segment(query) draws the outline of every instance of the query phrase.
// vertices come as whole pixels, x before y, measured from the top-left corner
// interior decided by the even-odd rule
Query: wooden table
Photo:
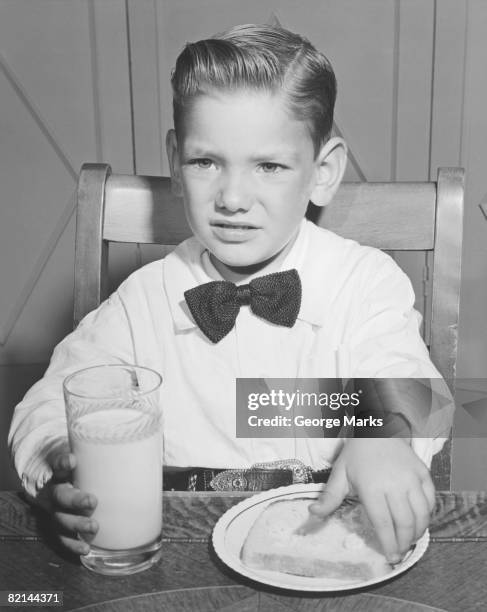
[[[283,591],[255,583],[240,576],[222,564],[210,546],[210,534],[215,523],[225,510],[249,495],[244,493],[202,493],[164,492],[164,534],[163,557],[160,563],[145,572],[122,578],[115,578],[97,575],[83,568],[78,560],[59,550],[46,533],[45,519],[25,502],[17,492],[0,492],[0,590],[47,590],[64,591],[64,607],[43,609],[71,610],[90,605],[85,611],[122,612],[130,610],[187,611],[224,610],[228,612],[292,610],[382,612],[411,612],[442,609],[454,612],[487,611],[487,492],[437,493],[437,505],[430,529],[431,543],[423,558],[404,574],[377,586],[346,594],[320,595]],[[115,599],[119,602],[101,604]]]

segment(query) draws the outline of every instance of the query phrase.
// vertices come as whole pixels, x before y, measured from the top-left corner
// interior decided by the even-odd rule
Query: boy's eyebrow
[[[294,149],[281,148],[277,149],[270,149],[267,151],[256,153],[251,157],[251,162],[259,162],[268,161],[274,159],[285,159],[294,162],[299,160],[299,154]],[[204,144],[194,143],[185,143],[183,151],[186,155],[206,157],[205,156],[221,158],[221,154],[210,146],[205,146]]]
[[[202,155],[207,154],[212,152],[211,147],[203,145],[196,143],[186,142],[182,148],[184,152],[189,152],[193,155]]]
[[[252,161],[257,162],[267,161],[275,159],[284,159],[293,162],[298,161],[300,157],[298,153],[295,150],[282,148],[283,149],[275,150],[264,151],[261,153],[257,154],[252,157]]]

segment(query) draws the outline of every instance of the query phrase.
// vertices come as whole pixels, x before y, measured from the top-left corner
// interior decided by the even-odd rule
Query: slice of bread
[[[249,531],[241,551],[241,560],[249,568],[274,571],[301,576],[334,579],[350,583],[364,581],[387,574],[391,568],[381,550],[379,542],[362,505],[358,503],[345,503],[332,515],[323,519],[323,525],[305,535],[299,535],[294,532],[309,516],[308,508],[312,500],[308,498],[296,498],[288,500],[280,500],[270,503],[259,516]]]

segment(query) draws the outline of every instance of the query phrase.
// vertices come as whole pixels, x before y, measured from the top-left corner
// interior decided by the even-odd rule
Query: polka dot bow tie
[[[228,281],[212,281],[188,290],[184,294],[188,306],[195,321],[204,334],[214,343],[218,342],[228,334],[234,326],[241,305],[249,305],[254,314],[278,325],[292,327],[295,323],[300,309],[302,289],[298,271],[294,269],[287,271],[270,274],[251,280],[249,284],[238,286]]]

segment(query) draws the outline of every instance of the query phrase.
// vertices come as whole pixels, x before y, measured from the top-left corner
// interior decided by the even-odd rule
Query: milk
[[[70,443],[77,462],[74,472],[74,485],[84,492],[93,493],[98,501],[93,517],[99,524],[99,531],[91,544],[104,549],[121,550],[142,546],[154,541],[160,536],[162,525],[162,437],[157,419],[152,415],[131,408],[123,409],[114,409],[91,412],[78,417],[70,428]]]

